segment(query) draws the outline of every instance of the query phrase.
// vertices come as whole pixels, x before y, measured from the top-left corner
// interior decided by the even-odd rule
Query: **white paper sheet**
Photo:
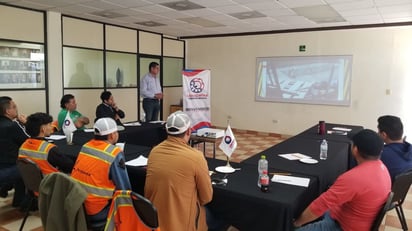
[[[138,122],[131,122],[123,124],[125,126],[140,126],[142,125]]]
[[[165,121],[159,120],[157,121],[151,121],[148,123],[156,123],[154,124],[159,123],[163,123],[161,124],[165,123]]]
[[[278,175],[276,174],[272,177],[271,181],[274,182],[286,184],[300,186],[304,187],[308,187],[310,180],[309,178],[297,177],[292,176]]]
[[[286,154],[279,154],[279,156],[289,160],[297,160],[306,158],[310,158],[312,157],[299,153],[288,153]]]
[[[64,135],[51,135],[48,137],[46,137],[46,139],[53,140],[59,140],[64,139],[67,137]]]
[[[141,155],[137,158],[126,162],[126,165],[133,166],[146,166],[147,164],[148,159],[145,157]]]

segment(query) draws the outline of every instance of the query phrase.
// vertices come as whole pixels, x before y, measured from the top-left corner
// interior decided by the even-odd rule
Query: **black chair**
[[[405,216],[402,207],[402,205],[409,190],[410,186],[412,183],[412,171],[408,171],[410,172],[403,173],[396,176],[392,186],[392,192],[394,193],[392,201],[391,209],[395,208],[403,230],[408,230],[408,226],[407,225]]]
[[[131,196],[135,210],[138,215],[144,224],[153,230],[157,229],[159,225],[158,222],[158,215],[157,210],[150,200],[132,191]]]
[[[33,206],[37,206],[34,204],[36,201],[38,191],[39,193],[39,188],[41,180],[43,179],[43,175],[40,169],[36,163],[31,160],[27,158],[19,158],[17,161],[17,165],[25,186],[28,192],[30,198],[28,207],[27,207],[24,218],[21,225],[19,230],[21,231],[22,230],[31,210]]]
[[[372,231],[378,231],[384,217],[387,211],[391,209],[392,201],[393,201],[393,197],[394,193],[392,192],[391,191],[385,203],[379,212],[372,225],[371,230]]]

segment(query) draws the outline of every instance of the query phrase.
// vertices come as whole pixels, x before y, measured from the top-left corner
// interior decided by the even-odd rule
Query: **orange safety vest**
[[[85,203],[86,213],[89,215],[94,215],[101,211],[109,202],[113,195],[115,189],[115,185],[109,178],[110,167],[118,153],[122,150],[116,146],[101,140],[92,139],[82,147],[72,171],[71,176],[83,186],[88,193]]]
[[[128,190],[117,190],[114,195],[109,212],[105,228],[104,230],[111,231],[115,230],[118,231],[127,231],[131,230],[140,231],[160,231],[160,228],[152,229],[148,227],[143,223],[138,215],[135,210],[131,196],[132,191]]]
[[[49,163],[47,159],[48,159],[48,154],[51,148],[55,147],[55,145],[47,142],[48,141],[37,139],[29,138],[22,144],[19,150],[19,154],[18,158],[26,158],[30,159],[36,163],[40,169],[44,176],[45,175],[55,172],[59,171]]]

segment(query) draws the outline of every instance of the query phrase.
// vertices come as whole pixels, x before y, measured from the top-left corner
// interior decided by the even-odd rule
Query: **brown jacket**
[[[159,224],[162,231],[174,231],[178,230],[193,231],[197,230],[206,231],[207,229],[205,210],[203,206],[211,201],[213,192],[207,164],[206,160],[201,152],[188,146],[183,139],[170,136],[167,139],[153,149],[149,155],[145,189],[145,197],[152,201],[158,210],[159,220]]]

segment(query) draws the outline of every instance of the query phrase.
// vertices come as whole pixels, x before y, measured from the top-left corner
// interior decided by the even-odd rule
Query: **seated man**
[[[391,183],[388,171],[384,164],[379,160],[383,146],[383,141],[373,130],[365,129],[352,136],[352,153],[358,164],[357,166],[339,176],[330,188],[311,203],[297,219],[294,223],[294,227],[299,227],[324,215],[320,221],[308,224],[298,229],[299,231],[318,230],[346,230],[369,231],[374,221],[376,216],[385,202],[391,190]]]
[[[116,102],[115,104],[114,98],[110,91],[106,91],[102,92],[100,97],[102,101],[102,103],[96,107],[96,117],[95,121],[96,121],[101,118],[108,117],[114,119],[118,125],[122,125],[120,119],[123,119],[125,117],[125,113],[117,107]]]
[[[381,137],[385,143],[382,153],[381,158],[382,162],[386,165],[391,176],[392,182],[396,176],[407,171],[412,170],[412,148],[411,144],[405,141],[403,137],[403,125],[399,117],[389,115],[385,115],[378,118],[378,132]]]
[[[1,196],[6,197],[10,189],[14,187],[15,189],[14,198],[12,204],[14,207],[21,206],[26,206],[22,204],[25,198],[25,188],[19,172],[17,168],[16,162],[20,145],[28,138],[28,136],[20,122],[25,122],[26,118],[22,115],[18,115],[18,111],[16,103],[8,96],[2,96],[0,99],[0,148],[1,152],[0,157],[0,190]]]
[[[169,116],[167,120],[166,127],[168,135],[167,139],[152,149],[148,159],[147,171],[145,189],[145,196],[152,201],[158,210],[159,220],[159,224],[162,231],[188,230],[207,230],[205,207],[203,206],[212,200],[213,191],[209,174],[207,162],[201,152],[189,146],[188,143],[191,133],[191,122],[189,117],[181,111],[177,111]]]
[[[121,149],[115,145],[118,139],[118,134],[116,122],[110,118],[101,118],[94,123],[95,138],[83,145],[72,171],[71,176],[83,186],[89,194],[85,202],[85,208],[91,222],[97,222],[106,220],[109,210],[112,197],[115,190],[130,190],[131,188],[125,164],[125,158]]]
[[[76,110],[77,106],[76,101],[74,96],[70,94],[65,94],[62,98],[60,102],[60,107],[63,109],[59,112],[58,117],[58,128],[60,131],[63,127],[63,125],[67,127],[74,128],[71,130],[80,129],[84,129],[85,125],[89,124],[89,119]]]
[[[74,164],[74,160],[63,154],[59,152],[57,146],[45,140],[45,137],[50,136],[52,129],[51,124],[53,120],[51,116],[45,113],[34,113],[27,118],[26,129],[27,133],[32,137],[26,140],[22,145],[19,150],[19,158],[28,158],[34,161],[39,167],[44,175],[55,172],[59,170],[66,173],[70,173]]]

